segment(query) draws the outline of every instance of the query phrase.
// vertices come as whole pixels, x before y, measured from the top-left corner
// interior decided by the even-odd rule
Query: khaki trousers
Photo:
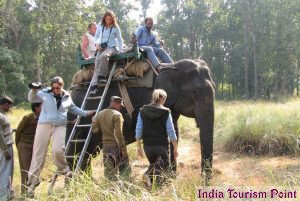
[[[45,160],[47,153],[47,151],[51,136],[52,136],[52,156],[55,166],[56,164],[58,172],[64,173],[69,170],[69,168],[66,162],[65,155],[65,146],[66,126],[54,126],[50,124],[38,124],[37,127],[34,142],[32,159],[28,175],[28,185],[33,186],[39,182],[39,177],[44,165]]]
[[[27,177],[31,162],[32,158],[33,148],[33,144],[29,143],[27,143],[19,142],[17,146],[18,154],[19,158],[19,162],[21,174],[21,193],[24,194],[26,193],[26,189]]]
[[[103,52],[98,52],[98,53],[95,59],[95,68],[93,76],[91,81],[92,85],[96,85],[97,83],[98,76],[102,76],[106,77],[108,75],[109,57],[110,57],[118,53],[118,50],[115,48],[117,47],[106,48]]]

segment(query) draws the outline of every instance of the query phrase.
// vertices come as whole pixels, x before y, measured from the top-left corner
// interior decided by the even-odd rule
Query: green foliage
[[[265,97],[269,96],[276,97],[293,95],[294,89],[298,84],[295,80],[298,76],[299,64],[299,41],[297,37],[300,34],[299,17],[300,6],[298,1],[293,0],[283,1],[274,1],[270,0],[266,1],[258,0],[253,1],[215,0],[206,0],[202,1],[192,0],[187,1],[173,0],[162,0],[164,8],[159,15],[158,22],[158,28],[166,42],[166,46],[175,60],[186,58],[194,59],[201,58],[205,60],[211,67],[214,78],[217,85],[217,97],[222,98],[228,97],[235,98],[240,98],[246,96],[246,87],[249,92],[248,97]],[[228,91],[224,91],[223,85],[231,85],[232,90]],[[249,49],[246,56],[245,53],[245,48]],[[250,6],[247,10],[247,2]],[[248,68],[244,68],[247,62]],[[255,78],[258,82],[255,86]],[[248,80],[244,80],[247,75]],[[258,91],[257,96],[254,91]]]
[[[165,48],[171,55],[175,61],[185,58],[193,59],[202,58],[210,65],[217,88],[217,98],[225,99],[240,98],[276,98],[293,95],[295,91],[300,94],[299,80],[300,58],[299,38],[300,34],[300,25],[299,21],[300,5],[299,1],[293,0],[282,1],[266,0],[243,1],[229,0],[186,0],[163,0],[156,27],[160,38],[165,41]],[[9,89],[13,96],[17,96],[21,99],[26,99],[25,87],[28,82],[35,81],[48,82],[53,75],[62,75],[68,88],[74,73],[78,70],[75,58],[77,47],[90,22],[100,22],[104,12],[108,9],[112,10],[117,16],[125,44],[130,40],[132,34],[139,23],[129,17],[129,12],[138,12],[137,4],[141,5],[144,17],[152,0],[136,0],[132,4],[120,0],[114,1],[110,0],[96,1],[91,5],[81,1],[41,0],[37,1],[17,0],[1,0],[0,5],[0,39],[1,49],[6,48],[4,55],[0,55],[2,63],[7,63],[0,69],[8,68],[15,73],[0,74],[0,81],[1,91]],[[16,80],[18,85],[12,86],[7,80]],[[11,67],[11,62],[17,65]]]
[[[4,47],[0,47],[0,93],[2,93],[6,94],[15,100],[16,103],[22,101],[22,95],[20,96],[16,95],[18,94],[23,94],[24,88],[26,87],[24,84],[24,78],[23,69],[19,62],[20,55],[14,51]]]

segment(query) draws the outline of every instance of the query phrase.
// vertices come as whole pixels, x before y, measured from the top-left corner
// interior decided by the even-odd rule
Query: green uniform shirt
[[[103,110],[97,114],[93,121],[93,131],[102,133],[102,137],[103,147],[105,147],[118,146],[121,151],[126,150],[126,146],[123,134],[123,120],[124,122],[122,115],[119,111],[109,108]]]
[[[34,112],[24,116],[20,123],[19,123],[18,127],[16,131],[15,142],[16,140],[16,145],[20,142],[24,143],[28,143],[33,144],[36,130],[37,124],[38,119]]]

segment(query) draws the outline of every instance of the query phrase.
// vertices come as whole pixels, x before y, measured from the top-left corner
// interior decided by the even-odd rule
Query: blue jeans
[[[153,47],[149,46],[141,46],[141,48],[145,50],[147,54],[147,58],[149,59],[151,63],[154,67],[158,66],[160,62],[159,62],[158,58],[160,59],[162,63],[173,63],[173,61],[170,56],[166,53],[164,49],[160,48]]]
[[[11,196],[12,186],[13,173],[14,169],[13,150],[12,143],[11,145],[7,145],[8,147],[8,151],[11,156],[11,158],[10,160],[6,160],[4,154],[4,153],[1,149],[0,152],[0,201],[4,200],[5,201]]]

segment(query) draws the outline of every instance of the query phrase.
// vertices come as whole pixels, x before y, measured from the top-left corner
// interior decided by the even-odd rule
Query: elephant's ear
[[[175,103],[177,99],[178,93],[178,87],[179,79],[178,74],[179,76],[179,71],[175,71],[171,70],[172,71],[167,70],[167,71],[160,72],[157,77],[155,84],[155,89],[162,89],[166,91],[167,95],[167,99],[165,105],[166,107],[171,108]]]

